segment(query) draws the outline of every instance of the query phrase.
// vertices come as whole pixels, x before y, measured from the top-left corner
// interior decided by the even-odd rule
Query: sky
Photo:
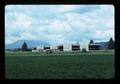
[[[5,10],[5,44],[9,44],[14,42],[18,40],[40,40],[48,42],[51,44],[55,44],[74,43],[79,42],[81,45],[88,44],[91,39],[96,42],[100,42],[102,41],[104,42],[109,40],[111,36],[114,40],[114,29],[115,31],[114,22],[114,6],[112,5],[6,5]]]

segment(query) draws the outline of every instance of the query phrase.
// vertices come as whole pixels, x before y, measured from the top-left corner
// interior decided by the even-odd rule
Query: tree
[[[90,40],[89,44],[94,44],[94,41],[92,40]]]
[[[24,51],[27,51],[28,49],[26,42],[24,42],[21,48],[23,52]]]
[[[114,42],[112,38],[111,37],[108,43],[108,49],[114,49]]]

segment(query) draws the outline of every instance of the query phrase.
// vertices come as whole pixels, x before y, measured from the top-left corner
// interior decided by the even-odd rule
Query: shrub
[[[52,53],[54,52],[51,50],[46,50],[46,52],[47,54]]]
[[[82,48],[82,52],[86,52],[88,51],[84,48]]]

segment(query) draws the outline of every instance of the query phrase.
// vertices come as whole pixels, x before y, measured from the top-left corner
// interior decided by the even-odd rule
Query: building
[[[98,42],[94,43],[90,43],[88,46],[88,49],[91,50],[107,50],[108,48],[108,42]]]
[[[57,49],[60,51],[63,51],[64,47],[63,49],[63,45],[59,45],[58,47],[57,45]]]
[[[77,42],[77,44],[67,44],[63,45],[63,51],[80,51],[80,46]]]
[[[78,44],[71,44],[73,45],[69,44],[63,44],[65,45],[60,45],[56,46],[58,45],[54,46],[55,45],[49,46],[37,46],[32,48],[32,52],[37,52],[49,50],[56,51],[80,51],[80,45]]]
[[[72,51],[80,51],[80,45],[78,44],[72,44]]]
[[[44,50],[50,50],[50,46],[44,46],[44,48],[43,46]]]
[[[89,50],[100,50],[101,49],[101,45],[99,44],[89,44]]]
[[[44,46],[36,46],[32,48],[32,52],[39,52],[44,50]]]

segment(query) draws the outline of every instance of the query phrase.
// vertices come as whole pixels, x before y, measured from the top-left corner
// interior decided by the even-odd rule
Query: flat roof
[[[101,46],[101,44],[88,44],[91,45],[97,45]]]

